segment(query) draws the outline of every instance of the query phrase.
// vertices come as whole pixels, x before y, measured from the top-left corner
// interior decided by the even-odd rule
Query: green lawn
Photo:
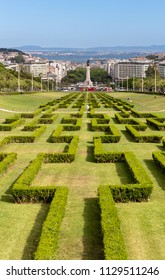
[[[101,133],[91,131],[91,120],[85,112],[82,118],[82,125],[80,131],[63,132],[64,135],[79,135],[79,142],[76,159],[73,163],[69,164],[64,163],[48,164],[43,164],[32,184],[42,186],[47,185],[66,186],[70,189],[64,218],[61,227],[58,250],[54,257],[55,259],[68,260],[73,260],[104,259],[103,251],[102,236],[100,224],[100,213],[97,194],[98,186],[110,184],[131,183],[132,179],[130,172],[124,163],[114,163],[98,164],[94,162],[93,145],[93,137]],[[36,142],[29,144],[10,144],[3,147],[0,151],[6,153],[17,152],[17,160],[9,169],[5,174],[1,175],[0,199],[0,233],[2,242],[0,242],[0,259],[32,259],[38,243],[42,225],[45,219],[49,206],[45,204],[15,204],[10,192],[13,183],[33,159],[41,152],[62,152],[66,145],[62,143],[50,143],[46,141],[61,122],[62,118],[73,112],[78,112],[79,108],[73,108],[79,95],[77,95],[67,108],[60,108],[53,112],[60,114],[53,124],[46,125],[46,130]],[[121,139],[119,143],[103,144],[104,151],[132,151],[144,167],[154,183],[154,189],[150,201],[143,203],[134,203],[116,204],[121,222],[121,227],[123,234],[129,259],[165,259],[165,196],[164,175],[155,166],[152,159],[152,151],[158,151],[165,150],[161,143],[157,144],[153,143],[135,143],[125,130],[125,125],[118,124],[114,119],[114,115],[117,111],[113,108],[105,108],[97,96],[96,98],[101,104],[100,108],[94,109],[96,113],[106,113],[111,119],[110,123],[115,124],[121,133]],[[48,92],[28,95],[0,96],[0,108],[5,109],[23,112],[34,112],[40,105],[69,94],[57,93]],[[131,99],[137,111],[156,112],[160,115],[165,117],[165,97],[131,93],[123,93],[112,93],[107,95],[127,101],[128,96]],[[23,124],[10,132],[0,132],[0,140],[9,135],[21,135],[28,132],[22,132]],[[1,123],[5,118],[13,116],[15,113],[0,111],[0,119]],[[156,133],[165,136],[165,131],[161,132],[147,128],[147,133]],[[90,94],[88,93],[82,93],[86,105]],[[29,123],[32,119],[26,119],[25,124]],[[145,118],[141,121],[145,122]]]

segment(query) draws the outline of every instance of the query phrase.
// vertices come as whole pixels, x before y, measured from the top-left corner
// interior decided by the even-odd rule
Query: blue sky
[[[45,47],[80,47],[85,48],[90,47],[117,46],[121,45],[130,46],[134,46],[158,44],[158,45],[165,44],[165,0],[159,0],[155,1],[151,0],[64,0],[6,0],[0,2],[0,47],[14,47],[26,45],[37,45]]]

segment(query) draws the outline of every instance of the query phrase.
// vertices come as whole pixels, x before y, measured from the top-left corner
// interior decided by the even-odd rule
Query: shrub
[[[161,152],[153,152],[152,155],[153,159],[155,163],[159,168],[160,170],[164,172],[165,170],[165,153]]]
[[[159,130],[165,130],[165,121],[164,123],[165,119],[164,119],[165,118],[161,119],[156,118],[158,119],[151,118],[148,118],[147,121],[148,124]],[[163,120],[163,123],[162,121]]]
[[[103,240],[104,250],[105,260],[125,260],[127,259],[127,255],[123,238],[120,227],[120,221],[118,217],[117,210],[110,190],[108,186],[100,186],[99,189],[99,200],[101,212],[101,224],[103,236]]]
[[[129,125],[127,125],[125,126],[128,133],[134,138],[135,142],[139,142],[152,143],[160,143],[163,136],[157,135],[141,135],[139,132],[137,127],[135,126]]]
[[[6,119],[6,120],[3,125],[2,123],[0,126],[0,131],[10,131],[18,126],[24,122],[24,120],[22,119]]]
[[[1,174],[7,170],[9,166],[13,164],[13,163],[17,157],[17,154],[15,153],[5,154],[7,153],[0,153],[0,174]]]
[[[114,199],[116,202],[120,202],[137,201],[137,202],[144,201],[148,201],[150,197],[152,192],[153,186],[152,182],[150,178],[143,167],[132,152],[127,152],[123,153],[119,152],[105,152],[102,150],[102,146],[101,139],[99,138],[94,140],[94,155],[97,163],[116,162],[125,162],[133,178],[133,183],[131,184],[114,186],[110,185]]]
[[[51,260],[55,259],[55,255],[57,248],[58,242],[61,223],[64,216],[67,199],[68,193],[68,189],[65,187],[61,187],[56,189],[55,194],[50,206],[49,212],[43,226],[41,234],[39,243],[37,249],[35,253],[35,260]]]

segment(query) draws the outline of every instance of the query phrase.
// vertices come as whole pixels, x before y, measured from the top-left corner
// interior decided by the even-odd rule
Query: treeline
[[[63,84],[61,85],[66,85],[75,84],[80,82],[84,82],[86,78],[86,69],[84,68],[75,68],[77,69],[68,71],[67,76],[64,77],[61,82]],[[92,82],[95,83],[99,83],[106,84],[110,83],[111,79],[111,78],[105,70],[98,67],[91,67],[90,71],[91,77]]]
[[[25,53],[19,50],[15,49],[1,48],[0,49],[0,53],[8,54],[14,52],[15,52],[22,55],[24,54],[25,56]]]

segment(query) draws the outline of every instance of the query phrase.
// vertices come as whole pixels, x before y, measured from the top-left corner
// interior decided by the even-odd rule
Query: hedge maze
[[[90,160],[94,163],[96,169],[104,163],[111,169],[111,165],[115,163],[123,163],[131,179],[129,183],[121,183],[117,185],[112,184],[110,177],[108,185],[101,184],[96,186],[98,193],[98,198],[100,210],[100,225],[102,232],[104,259],[108,260],[127,259],[127,254],[123,235],[120,226],[120,221],[116,207],[116,203],[134,202],[149,203],[154,185],[145,167],[132,150],[127,149],[129,145],[122,146],[121,141],[124,137],[128,145],[130,141],[143,145],[143,143],[159,143],[165,151],[165,118],[160,118],[158,115],[146,112],[139,112],[135,110],[133,104],[110,96],[108,94],[96,92],[97,93],[72,93],[41,105],[35,112],[18,114],[5,120],[0,125],[0,131],[4,131],[3,138],[0,142],[0,172],[4,177],[4,174],[11,165],[17,166],[17,154],[14,150],[13,144],[24,145],[26,150],[26,145],[35,145],[43,146],[42,152],[38,152],[37,147],[35,153],[23,171],[13,183],[11,193],[17,203],[29,203],[29,208],[31,203],[49,203],[50,205],[46,219],[43,225],[41,234],[37,249],[34,253],[34,259],[40,260],[55,259],[61,228],[61,224],[66,212],[66,208],[70,186],[68,185],[59,186],[55,181],[53,185],[36,185],[33,183],[36,177],[45,165],[49,164],[50,168],[54,168],[54,164],[64,164],[81,168],[81,165],[78,164],[80,147],[87,145],[88,140],[92,139],[93,155]],[[165,152],[156,150],[151,154],[156,167],[165,172]],[[81,127],[88,122],[88,126],[83,132]],[[12,154],[7,152],[9,145],[13,150]],[[45,149],[46,144],[52,151],[48,153]],[[88,104],[90,109],[87,113],[86,106]],[[83,142],[84,134],[87,140]]]

